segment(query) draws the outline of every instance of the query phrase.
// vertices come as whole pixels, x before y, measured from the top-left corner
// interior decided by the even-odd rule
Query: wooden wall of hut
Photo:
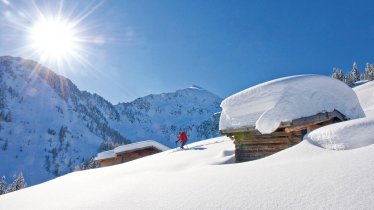
[[[256,130],[248,132],[242,132],[234,133],[227,136],[234,140],[235,148],[235,156],[236,162],[241,162],[254,160],[262,158],[268,156],[292,146],[302,141],[303,134],[307,133],[305,130],[297,131],[291,133],[287,133],[282,129],[270,134],[262,134]]]
[[[122,162],[126,162],[130,161],[147,156],[155,154],[161,152],[161,151],[153,147],[147,147],[149,148],[139,149],[141,150],[136,150],[120,154],[118,154],[116,155],[122,159]]]

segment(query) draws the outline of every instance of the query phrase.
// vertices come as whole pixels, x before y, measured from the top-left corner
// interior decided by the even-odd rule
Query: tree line
[[[374,64],[371,64],[367,63],[365,69],[366,70],[362,73],[359,72],[356,62],[354,62],[353,65],[352,70],[349,72],[345,74],[342,69],[334,67],[332,73],[331,77],[339,80],[345,83],[351,87],[355,86],[355,82],[365,80],[369,81],[373,81],[374,79]]]

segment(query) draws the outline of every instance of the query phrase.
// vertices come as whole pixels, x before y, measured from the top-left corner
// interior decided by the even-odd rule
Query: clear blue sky
[[[357,62],[361,73],[366,62],[374,63],[374,1],[318,1],[241,0],[235,1],[203,0],[198,1],[154,0],[119,1],[115,0],[102,1],[85,1],[65,0],[63,4],[62,14],[73,16],[99,4],[96,10],[86,17],[79,25],[88,37],[99,41],[87,42],[87,52],[83,55],[92,67],[77,64],[54,70],[68,77],[81,89],[98,93],[113,103],[128,101],[152,93],[169,92],[196,84],[222,97],[226,97],[251,86],[265,81],[284,76],[309,73],[329,75],[333,67],[341,67],[345,72],[351,69],[353,61]],[[16,15],[16,10],[28,14],[33,10],[26,1],[0,0],[0,7],[2,14],[0,26],[0,54],[26,57],[36,59],[35,55],[28,55],[15,50],[22,42],[23,32],[12,25],[18,22],[31,24]],[[43,12],[54,13],[54,1],[35,1],[36,6]]]

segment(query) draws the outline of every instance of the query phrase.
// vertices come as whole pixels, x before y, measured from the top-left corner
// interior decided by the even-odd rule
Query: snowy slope
[[[371,81],[357,87],[353,88],[357,95],[361,105],[363,108],[365,112],[366,116],[373,116],[374,118],[374,81]]]
[[[86,92],[82,92],[69,80],[60,76],[32,61],[9,57],[0,57],[0,176],[5,175],[10,182],[13,175],[22,171],[29,185],[42,182],[71,171],[85,160],[95,155],[102,141],[108,139],[126,142],[125,138],[121,136],[107,125],[106,118],[99,110],[102,106],[89,103],[94,96]]]
[[[72,173],[45,183],[19,191],[0,196],[0,209],[7,209],[93,209],[247,209],[372,209],[374,205],[373,197],[374,193],[374,181],[372,177],[374,170],[374,145],[359,148],[354,150],[338,151],[328,150],[314,146],[307,141],[271,156],[260,160],[236,164],[224,164],[232,161],[234,147],[232,141],[224,137],[189,144],[190,150],[184,151],[169,151],[115,166]]]
[[[262,133],[271,133],[279,127],[280,123],[303,117],[311,116],[321,112],[330,112],[336,109],[350,119],[360,118],[365,116],[354,91],[343,83],[335,79],[329,77],[317,75],[301,75],[282,78],[263,83],[247,89],[233,95],[224,100],[221,105],[222,111],[220,122],[220,130],[237,127],[254,126]]]

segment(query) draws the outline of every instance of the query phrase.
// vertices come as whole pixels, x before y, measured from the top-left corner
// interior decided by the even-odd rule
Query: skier
[[[178,139],[176,142],[177,145],[178,141],[182,142],[181,143],[181,144],[180,148],[183,149],[185,148],[183,146],[186,144],[187,140],[187,135],[185,131],[182,132],[181,131]]]

